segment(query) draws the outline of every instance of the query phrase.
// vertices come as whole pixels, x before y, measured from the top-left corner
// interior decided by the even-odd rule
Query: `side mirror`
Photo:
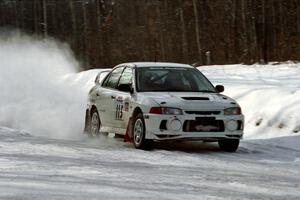
[[[121,84],[116,88],[119,90],[124,92],[128,92],[132,94],[134,90],[133,91],[132,84]]]
[[[218,93],[224,92],[225,89],[223,85],[217,85],[215,88]]]

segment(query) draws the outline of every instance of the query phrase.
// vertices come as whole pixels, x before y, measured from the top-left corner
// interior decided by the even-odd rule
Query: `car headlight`
[[[232,108],[228,108],[224,110],[224,115],[241,115],[242,113],[241,108],[239,107],[230,107]]]
[[[162,110],[163,110],[163,114],[174,115],[182,115],[183,113],[181,109],[177,108],[175,108],[163,107]]]
[[[153,107],[150,109],[150,113],[157,114],[175,115],[182,115],[183,113],[183,111],[182,110],[178,108],[164,107]]]

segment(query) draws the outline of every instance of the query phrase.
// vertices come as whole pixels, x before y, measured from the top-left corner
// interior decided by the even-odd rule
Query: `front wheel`
[[[240,141],[239,139],[225,139],[223,140],[219,140],[218,142],[220,149],[226,152],[235,152],[238,148]]]
[[[133,126],[132,130],[133,136],[133,143],[135,147],[135,148],[139,149],[148,150],[152,149],[153,144],[153,140],[149,140],[145,139],[146,130],[145,125],[144,119],[142,113],[140,113],[134,118],[133,122]]]

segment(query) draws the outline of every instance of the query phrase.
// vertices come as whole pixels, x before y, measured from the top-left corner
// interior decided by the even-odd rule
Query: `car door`
[[[131,106],[132,98],[131,92],[125,89],[125,91],[123,85],[132,86],[133,69],[130,67],[126,67],[123,72],[118,83],[116,94],[114,110],[115,116],[114,121],[115,127],[119,128],[126,129],[128,123]]]
[[[125,67],[121,66],[116,68],[106,77],[106,78],[103,82],[101,87],[97,92],[98,99],[97,102],[97,106],[101,121],[102,125],[105,126],[114,127],[115,125],[115,107],[115,100],[117,95],[117,91],[116,88],[118,84],[121,75]]]

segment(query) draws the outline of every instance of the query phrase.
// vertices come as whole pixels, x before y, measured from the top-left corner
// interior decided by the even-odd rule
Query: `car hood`
[[[231,98],[221,94],[217,93],[192,92],[191,92],[146,92],[141,94],[146,98],[150,98],[158,104],[162,106],[180,108],[184,110],[210,110],[208,109],[217,110],[223,109],[225,108],[238,106],[238,105],[235,100]]]

